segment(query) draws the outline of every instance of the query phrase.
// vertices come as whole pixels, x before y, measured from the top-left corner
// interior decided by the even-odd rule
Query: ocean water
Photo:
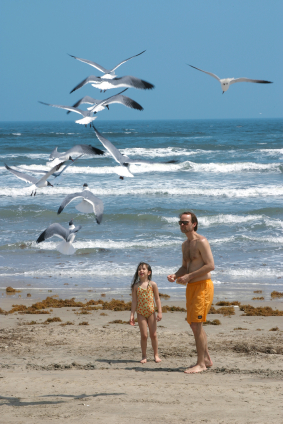
[[[160,291],[170,294],[171,299],[184,299],[185,288],[168,282],[166,276],[178,269],[181,264],[181,244],[185,239],[178,227],[178,214],[185,210],[193,210],[199,219],[198,232],[209,239],[215,261],[215,270],[212,274],[216,293],[220,298],[250,300],[254,290],[261,290],[267,300],[273,290],[283,291],[283,210],[282,206],[283,152],[282,119],[248,120],[97,121],[97,129],[125,154],[131,157],[152,160],[154,164],[141,166],[135,165],[129,168],[136,177],[120,180],[116,174],[117,165],[108,153],[102,157],[84,156],[69,167],[57,186],[38,189],[36,196],[31,196],[31,187],[6,170],[4,164],[20,167],[28,173],[32,169],[49,169],[48,159],[51,151],[57,146],[60,153],[77,144],[89,144],[104,149],[91,129],[69,122],[0,122],[1,151],[0,156],[0,260],[1,290],[8,285],[44,294],[51,290],[65,297],[92,297],[105,293],[112,298],[128,297],[131,280],[139,261],[149,262],[153,269],[153,280],[157,282]],[[104,202],[104,216],[101,225],[97,224],[93,214],[85,215],[75,209],[76,201],[71,202],[59,216],[56,211],[66,195],[81,190],[84,183]],[[76,225],[83,225],[74,242],[76,253],[72,256],[61,255],[55,248],[61,240],[55,237],[37,245],[36,240],[42,231],[56,221],[66,227],[72,217]],[[165,164],[161,162],[177,159],[177,163]]]

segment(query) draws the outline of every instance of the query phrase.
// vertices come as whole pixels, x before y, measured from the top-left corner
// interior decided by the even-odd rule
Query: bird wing
[[[264,80],[257,80],[245,78],[243,77],[244,78],[239,78],[233,79],[230,81],[230,85],[231,84],[239,82],[243,82],[260,83],[272,83],[272,82]]]
[[[102,220],[104,207],[102,200],[95,196],[92,192],[88,190],[84,190],[83,193],[84,200],[85,200],[92,204],[93,206],[96,217],[96,220],[98,224],[100,224]]]
[[[59,157],[60,155],[57,151],[58,147],[56,147],[51,153],[49,157],[51,159]]]
[[[97,83],[105,81],[106,80],[101,80],[101,78],[91,75],[85,79],[74,88],[70,93],[71,93],[82,87],[87,84],[90,83],[94,82]],[[109,81],[111,81],[110,79]]]
[[[84,63],[86,63],[90,65],[104,73],[109,73],[109,70],[106,69],[100,65],[96,63],[89,60],[76,57],[72,55],[68,55]]]
[[[150,83],[140,79],[133,76],[124,76],[122,77],[117,77],[110,80],[103,79],[105,80],[103,81],[109,81],[109,83],[116,87],[123,86],[131,87],[139,89],[153,89],[154,85]]]
[[[83,226],[79,225],[77,226],[71,230],[67,230],[69,233],[69,235],[75,233],[79,231],[82,227]],[[69,236],[68,237],[69,239]]]
[[[69,230],[67,230],[58,223],[53,223],[55,224],[51,224],[46,230],[42,232],[36,241],[36,243],[39,243],[53,236],[57,236],[67,241],[67,238],[69,234]]]
[[[36,182],[36,184],[39,184],[47,180],[49,177],[50,176],[61,168],[65,163],[65,162],[65,161],[58,164],[51,168],[51,170],[46,173],[41,179]]]
[[[115,160],[117,162],[122,165],[129,159],[127,156],[122,155],[118,149],[108,140],[100,134],[94,126],[93,127],[95,132],[98,139],[113,157]]]
[[[105,152],[100,149],[97,148],[90,145],[82,144],[80,145],[76,145],[72,148],[67,151],[66,153],[78,153],[92,155],[103,155]]]
[[[73,165],[76,160],[83,156],[83,154],[80,155],[76,158],[73,160],[66,161],[66,162],[70,162],[62,168],[59,172],[54,172],[52,175],[56,178],[58,178],[69,166]]]
[[[15,170],[11,168],[6,164],[4,164],[7,170],[14,174],[15,175],[20,179],[25,180],[23,181],[28,182],[34,184],[38,181],[38,178],[34,177],[19,171]]]
[[[213,77],[219,81],[220,81],[220,78],[216,75],[212,73],[205,71],[191,65],[187,64],[189,66],[193,68],[203,72]]]
[[[127,59],[125,59],[125,60],[121,62],[113,68],[110,72],[113,72],[120,66],[124,63],[135,57],[136,57],[144,53],[146,50],[144,50],[144,51]]]
[[[39,101],[39,103],[53,107],[64,109],[66,110],[80,114],[84,116],[86,116],[86,112],[77,108],[69,106],[65,106],[59,105],[49,104]]]
[[[89,96],[84,96],[83,98],[76,102],[73,106],[73,107],[77,107],[81,104],[97,104],[101,101],[100,100],[94,99]],[[67,113],[67,114],[71,113],[70,109]]]
[[[78,193],[73,193],[66,196],[64,200],[62,202],[57,212],[57,214],[60,214],[67,205],[73,200],[80,197],[83,197],[84,193],[85,192],[76,192]]]
[[[95,113],[99,107],[115,103],[119,103],[122,104],[127,107],[139,110],[143,110],[143,107],[135,101],[128,97],[121,94],[122,93],[128,89],[126,89],[122,91],[122,92],[108,98],[101,102],[93,108],[90,110]]]

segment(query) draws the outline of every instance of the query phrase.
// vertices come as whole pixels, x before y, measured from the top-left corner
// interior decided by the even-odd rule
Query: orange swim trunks
[[[193,322],[205,322],[207,314],[211,306],[213,300],[214,290],[213,282],[209,279],[203,280],[192,283],[187,283],[186,294],[187,322],[190,324]]]

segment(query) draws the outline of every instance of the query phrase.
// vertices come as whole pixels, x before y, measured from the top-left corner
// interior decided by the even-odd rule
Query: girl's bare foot
[[[143,364],[147,362],[147,358],[144,358],[139,362]]]
[[[162,361],[157,354],[154,359],[156,363],[158,363]]]
[[[199,373],[203,371],[207,370],[206,366],[194,365],[196,366],[191,367],[184,371],[184,373],[189,374]]]

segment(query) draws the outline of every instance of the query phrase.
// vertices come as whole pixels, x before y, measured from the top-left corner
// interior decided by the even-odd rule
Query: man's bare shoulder
[[[209,246],[209,242],[208,242],[207,238],[199,234],[197,234],[198,238],[197,239],[197,244],[199,247],[203,247],[204,248]]]

